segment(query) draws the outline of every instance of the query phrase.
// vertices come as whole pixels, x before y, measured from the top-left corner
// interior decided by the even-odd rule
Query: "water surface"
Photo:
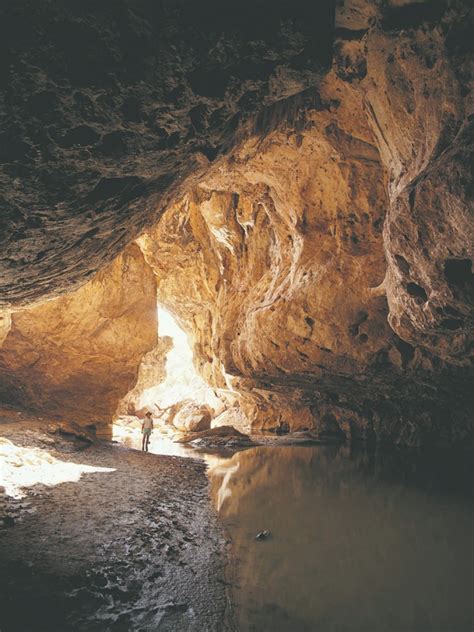
[[[431,454],[354,454],[345,448],[319,447],[260,447],[237,453],[231,458],[211,461],[209,471],[213,500],[232,542],[232,561],[230,577],[236,622],[242,632],[317,631],[406,632],[471,631],[473,622],[472,607],[472,538],[473,512],[468,493],[472,474],[468,460],[461,455]],[[272,536],[262,541],[255,540],[256,532],[270,530]]]

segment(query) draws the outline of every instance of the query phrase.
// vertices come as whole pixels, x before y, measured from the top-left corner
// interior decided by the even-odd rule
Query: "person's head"
[[[148,418],[151,418],[152,417],[152,413],[148,411],[146,414],[147,419]]]

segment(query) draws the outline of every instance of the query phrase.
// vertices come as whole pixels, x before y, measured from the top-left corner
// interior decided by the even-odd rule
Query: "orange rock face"
[[[334,377],[364,373],[380,351],[392,348],[386,300],[378,288],[386,275],[381,231],[386,204],[382,170],[368,128],[362,138],[347,140],[348,134],[333,124],[330,111],[314,116],[311,129],[303,134],[275,132],[264,140],[250,140],[184,201],[169,210],[154,231],[139,241],[158,278],[158,296],[194,334],[202,373],[223,389],[228,375],[241,379],[231,385],[240,390],[242,378],[274,384],[307,385],[329,373]]]
[[[261,81],[247,63],[232,66],[232,78],[218,96],[214,65],[204,94],[199,72],[187,79],[202,92],[167,86],[173,106],[157,107],[160,90],[147,95],[132,134],[112,143],[104,136],[96,149],[81,150],[80,160],[98,172],[93,183],[81,175],[79,190],[95,205],[93,242],[67,250],[70,270],[52,283],[46,249],[37,285],[24,275],[16,288],[14,257],[7,251],[9,307],[73,285],[90,270],[81,250],[94,255],[90,265],[98,266],[105,255],[95,242],[107,237],[113,251],[147,225],[152,226],[138,241],[148,266],[135,246],[122,256],[134,265],[119,260],[76,293],[0,320],[2,398],[60,414],[68,409],[73,416],[107,421],[122,395],[134,386],[139,358],[148,351],[136,391],[163,375],[163,349],[156,347],[154,273],[160,302],[169,309],[193,339],[196,365],[201,375],[233,405],[232,415],[246,428],[311,428],[350,439],[374,437],[414,445],[441,438],[451,441],[472,438],[471,404],[473,310],[471,170],[472,107],[468,91],[472,70],[469,48],[467,3],[346,0],[337,3],[332,65],[310,65],[311,51],[297,33],[292,34],[291,62],[269,64]],[[49,237],[41,217],[29,226],[24,246],[31,255],[32,230]],[[107,101],[107,113],[122,130],[113,98]],[[227,52],[216,47],[216,66],[225,68]],[[22,255],[20,271],[30,270],[31,260]],[[269,61],[286,57],[264,48]],[[8,204],[18,203],[18,193],[12,189]],[[64,206],[68,220],[76,222],[76,214]],[[76,161],[74,145],[63,149]],[[103,141],[110,151],[103,166]],[[16,227],[19,219],[14,213],[8,221]],[[120,229],[120,242],[111,226]]]
[[[448,12],[441,27],[430,29],[423,28],[397,33],[375,32],[367,40],[367,63],[370,76],[364,83],[367,91],[368,117],[377,140],[382,162],[387,172],[389,205],[384,227],[384,240],[387,257],[386,291],[390,309],[389,320],[391,326],[404,341],[427,348],[435,355],[455,364],[468,365],[473,322],[469,307],[472,300],[472,246],[474,239],[469,175],[471,126],[469,119],[471,107],[462,80],[468,76],[470,62],[462,52],[462,34],[458,26],[451,24]]]
[[[96,425],[99,433],[106,434],[119,400],[135,385],[141,357],[157,343],[156,291],[155,277],[145,262],[138,246],[129,246],[115,261],[76,292],[30,309],[12,314],[11,328],[0,350],[0,399],[5,402],[81,423]]]
[[[456,27],[447,13],[443,29],[427,29],[424,23],[399,36],[403,10],[380,16],[380,28],[363,27],[348,34],[346,24],[336,42],[334,65],[315,93],[305,93],[263,112],[245,142],[213,167],[199,185],[166,212],[156,227],[139,240],[146,257],[158,276],[158,296],[194,337],[199,372],[217,387],[239,393],[241,408],[256,429],[287,425],[291,428],[312,427],[343,432],[348,438],[371,435],[416,445],[431,434],[468,433],[466,401],[459,397],[469,381],[469,347],[472,340],[471,297],[472,219],[468,213],[467,131],[465,98],[459,74],[465,69],[463,55],[455,68],[446,32]]]

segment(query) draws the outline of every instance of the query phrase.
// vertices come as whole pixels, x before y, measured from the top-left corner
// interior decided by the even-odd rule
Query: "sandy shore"
[[[233,629],[225,580],[226,542],[210,500],[204,463],[195,460],[146,454],[111,443],[89,443],[72,436],[52,432],[48,422],[7,410],[0,410],[0,445],[3,449],[2,484],[10,494],[2,493],[0,499],[0,626],[1,632],[136,631],[166,630],[177,631],[222,632]],[[25,487],[16,487],[13,479],[28,471],[28,462],[39,483]]]

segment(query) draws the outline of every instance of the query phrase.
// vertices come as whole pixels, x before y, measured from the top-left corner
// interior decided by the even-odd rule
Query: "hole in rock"
[[[351,336],[355,337],[359,335],[360,331],[360,325],[367,321],[368,317],[368,313],[362,310],[357,314],[356,320],[349,328],[349,332]],[[361,340],[365,342],[369,338],[365,334],[361,334]],[[365,341],[362,337],[365,336]]]
[[[400,353],[402,360],[402,367],[405,368],[410,362],[413,358],[415,354],[415,348],[411,345],[400,338],[396,338],[394,342],[397,348]]]
[[[409,274],[410,272],[410,266],[406,259],[403,256],[396,254],[395,257],[398,267],[402,273]]]
[[[188,335],[180,326],[176,318],[162,306],[158,306],[158,334],[160,342],[156,350],[149,353],[143,359],[137,384],[127,395],[119,406],[118,415],[114,425],[114,438],[124,442],[131,447],[140,447],[140,435],[141,421],[148,411],[153,412],[154,426],[150,446],[151,451],[163,453],[181,454],[183,450],[172,444],[171,439],[177,438],[175,433],[205,430],[210,427],[211,419],[216,413],[223,410],[223,401],[195,370],[193,353]]]
[[[172,340],[172,347],[166,357],[166,379],[161,383],[144,390],[139,399],[140,406],[152,408],[156,404],[163,407],[188,400],[201,404],[207,404],[211,406],[217,402],[214,392],[198,374],[193,363],[193,353],[187,335],[170,312],[159,306],[158,311],[159,326],[158,333],[160,337],[169,336]]]
[[[112,198],[119,197],[123,201],[130,201],[138,197],[143,194],[145,189],[141,179],[136,176],[126,176],[115,178],[102,178],[91,192],[87,195],[86,202],[93,203],[101,202]]]
[[[64,148],[79,147],[84,147],[93,145],[99,140],[100,136],[95,130],[86,125],[82,125],[68,131],[58,142],[59,145]]]
[[[126,145],[125,141],[127,136],[125,132],[115,131],[105,135],[102,140],[98,149],[103,155],[112,157],[116,155],[120,155],[126,151]]]
[[[456,330],[461,328],[463,324],[463,321],[458,319],[449,318],[442,321],[441,322],[441,326],[446,329],[451,330]]]
[[[422,287],[417,284],[413,282],[411,282],[407,284],[406,288],[409,295],[415,298],[419,298],[423,300],[425,303],[427,300],[427,296],[426,292]]]
[[[444,271],[445,277],[449,284],[458,287],[462,287],[466,284],[472,281],[473,274],[472,273],[472,263],[470,259],[447,259],[445,263]]]
[[[359,325],[357,322],[349,327],[349,333],[352,335],[350,336],[356,337],[359,333]]]
[[[445,9],[444,3],[439,0],[434,0],[427,3],[420,2],[408,3],[404,3],[399,6],[393,6],[389,5],[384,8],[381,25],[382,29],[390,31],[412,28],[424,23],[429,23],[439,19]]]

